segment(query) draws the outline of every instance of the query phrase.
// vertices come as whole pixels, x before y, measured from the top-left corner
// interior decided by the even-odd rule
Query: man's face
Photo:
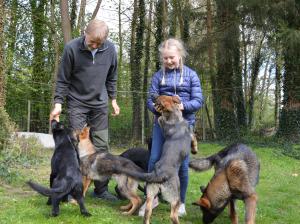
[[[99,48],[102,44],[103,43],[101,39],[92,35],[88,34],[85,34],[85,41],[87,46],[89,50],[93,50]]]

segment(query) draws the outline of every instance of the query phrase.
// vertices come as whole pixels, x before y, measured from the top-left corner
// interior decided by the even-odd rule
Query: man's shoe
[[[145,213],[146,205],[146,201],[141,207],[139,211],[138,215],[143,217]],[[157,196],[156,196],[153,201],[152,205],[152,209],[156,208],[159,204],[159,201]]]
[[[107,191],[105,191],[101,194],[96,194],[94,191],[92,194],[93,197],[96,198],[97,198],[109,201],[118,201],[119,199],[115,196],[109,192]]]
[[[178,216],[181,217],[185,216],[187,213],[186,214],[185,204],[183,203],[181,203],[179,208],[178,211]]]

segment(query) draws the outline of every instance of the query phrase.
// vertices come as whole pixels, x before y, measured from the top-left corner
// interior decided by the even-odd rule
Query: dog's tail
[[[45,196],[50,197],[54,195],[52,194],[57,194],[57,197],[62,197],[70,192],[72,188],[71,183],[67,180],[61,182],[64,183],[60,186],[55,188],[48,188],[36,183],[32,181],[28,181],[27,183],[32,189]]]
[[[138,180],[143,181],[150,183],[160,183],[165,182],[168,178],[169,180],[168,175],[157,175],[154,171],[150,173],[138,172],[140,171],[132,170],[124,169],[124,168],[116,166],[115,168],[115,172],[119,174],[124,174],[129,176],[133,178]]]
[[[218,154],[214,154],[214,155],[204,158],[196,159],[190,161],[189,163],[189,167],[196,171],[202,172],[212,168],[212,166],[217,166],[220,160],[220,158]]]

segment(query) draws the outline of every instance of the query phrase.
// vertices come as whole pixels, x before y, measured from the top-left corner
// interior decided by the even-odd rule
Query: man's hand
[[[113,109],[112,116],[116,116],[120,114],[120,109],[115,98],[114,100],[113,98],[112,103],[112,107]]]
[[[54,108],[50,114],[50,121],[54,119],[59,122],[59,117],[62,111],[62,105],[60,103],[56,103],[54,107]]]

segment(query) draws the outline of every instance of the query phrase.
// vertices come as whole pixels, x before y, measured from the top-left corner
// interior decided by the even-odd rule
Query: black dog
[[[54,140],[55,144],[55,150],[51,160],[50,188],[47,188],[31,181],[27,182],[30,187],[34,190],[43,195],[49,197],[48,204],[52,203],[52,216],[56,216],[59,215],[59,203],[69,194],[76,199],[79,204],[80,208],[81,214],[85,216],[90,216],[84,205],[83,196],[83,190],[82,177],[79,164],[78,155],[71,136],[61,123],[55,120],[51,120],[51,126]]]

